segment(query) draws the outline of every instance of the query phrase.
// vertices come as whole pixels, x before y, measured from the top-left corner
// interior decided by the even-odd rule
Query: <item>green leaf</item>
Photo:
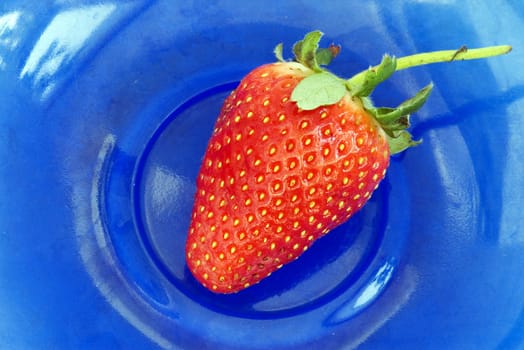
[[[387,124],[381,124],[383,130],[391,136],[394,137],[398,136],[398,132],[401,131],[408,129],[410,126],[409,115],[405,115],[407,116],[402,116],[397,120],[394,122]]]
[[[404,130],[399,132],[396,132],[394,137],[388,134],[386,136],[389,146],[391,154],[399,153],[410,147],[416,146],[422,142],[420,139],[416,141],[412,139],[412,135],[408,131]]]
[[[389,78],[396,70],[396,58],[385,54],[381,62],[378,66],[372,67],[348,80],[347,82],[353,96],[365,97],[370,95],[377,85]]]
[[[316,71],[322,71],[317,61],[316,54],[319,46],[319,42],[324,33],[317,30],[309,33],[305,35],[304,39],[295,43],[293,48],[293,52],[297,61],[310,68]]]
[[[283,57],[283,45],[284,44],[280,43],[275,47],[273,53],[274,51],[275,56],[279,62],[283,62],[285,61]]]
[[[318,49],[316,53],[316,60],[318,65],[325,65],[323,66],[329,65],[334,57],[333,52],[328,48],[321,48],[323,49]]]
[[[331,105],[340,101],[347,91],[343,80],[340,79],[328,72],[322,72],[320,73],[313,74],[303,79],[294,89],[291,96],[291,100],[296,102],[299,108],[306,110],[312,110],[320,106]]]
[[[402,103],[396,108],[392,109],[386,108],[376,109],[381,110],[386,113],[378,113],[377,118],[380,123],[385,126],[389,124],[394,123],[401,117],[415,112],[420,109],[427,100],[431,92],[433,87],[432,82],[418,92],[415,96],[407,100]]]
[[[336,45],[332,43],[333,44],[330,44],[328,48],[322,48],[317,50],[316,57],[317,63],[324,66],[329,65],[334,58],[338,56],[341,50],[341,46],[340,45]]]
[[[375,108],[376,114],[375,114],[377,117],[385,115],[390,113],[396,110],[394,109],[396,108],[388,107],[377,107],[379,108]]]
[[[360,97],[360,99],[364,108],[365,109],[376,117],[377,117],[377,110],[374,106],[372,99],[368,96],[366,97]]]

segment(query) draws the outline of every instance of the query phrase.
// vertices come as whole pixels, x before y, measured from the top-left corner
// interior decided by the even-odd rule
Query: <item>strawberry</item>
[[[282,59],[282,46],[278,45],[275,52],[279,62],[260,66],[245,76],[234,91],[225,100],[208,145],[197,180],[197,188],[186,246],[186,259],[189,269],[201,284],[216,293],[234,293],[255,284],[303,253],[319,238],[347,220],[365,204],[386,174],[391,155],[417,144],[405,129],[409,126],[409,114],[421,108],[431,91],[431,84],[396,108],[377,108],[372,105],[369,96],[375,87],[397,70],[420,64],[420,55],[398,59],[385,55],[381,63],[347,80],[340,79],[324,68],[337,54],[340,48],[333,45],[326,49],[317,48],[322,32],[316,31],[308,34],[294,46],[296,61],[287,62]],[[469,59],[470,50],[434,52],[424,63],[457,59]],[[490,51],[483,56],[498,54]]]

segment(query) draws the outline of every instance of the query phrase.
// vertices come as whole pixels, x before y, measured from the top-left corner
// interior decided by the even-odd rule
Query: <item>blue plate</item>
[[[0,347],[8,349],[388,349],[522,349],[524,345],[524,198],[523,193],[524,75],[523,64],[524,5],[515,1],[331,1],[242,2],[168,1],[6,1],[0,5],[0,311]],[[374,98],[378,105],[396,105],[432,80],[436,87],[426,106],[413,117],[413,134],[425,143],[394,158],[387,176],[368,204],[351,220],[314,244],[303,256],[255,286],[234,295],[216,295],[201,287],[188,271],[184,259],[184,245],[198,168],[222,100],[250,69],[273,60],[272,49],[281,40],[287,48],[314,28],[326,32],[325,43],[341,43],[343,51],[330,68],[346,78],[374,63],[386,52],[399,56],[434,50],[509,44],[515,48],[510,55],[484,60],[426,66],[399,73],[376,90]]]

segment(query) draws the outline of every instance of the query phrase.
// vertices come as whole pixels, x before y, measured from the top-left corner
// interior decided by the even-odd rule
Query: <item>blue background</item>
[[[524,195],[523,131],[524,91],[523,49],[524,5],[517,1],[263,1],[8,1],[0,4],[0,347],[4,349],[310,349],[352,348],[367,349],[524,349]],[[425,143],[394,158],[385,180],[364,209],[344,225],[318,242],[301,258],[258,285],[234,296],[217,296],[203,289],[187,272],[182,253],[198,165],[223,98],[250,69],[273,60],[272,48],[282,41],[289,57],[291,44],[315,28],[326,33],[323,43],[336,42],[344,47],[330,69],[346,77],[379,62],[383,52],[402,56],[424,51],[511,44],[514,52],[504,57],[415,68],[396,74],[374,92],[376,105],[395,106],[432,80],[436,86],[426,106],[412,117],[414,135]]]

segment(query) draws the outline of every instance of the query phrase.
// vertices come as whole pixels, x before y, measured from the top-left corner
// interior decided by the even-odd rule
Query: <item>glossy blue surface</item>
[[[4,1],[0,6],[0,311],[0,349],[291,349],[524,349],[524,186],[522,152],[524,145],[524,83],[523,56],[524,5],[516,1],[331,1],[242,2],[170,1]],[[375,92],[374,99],[379,105],[396,105],[432,80],[436,87],[426,106],[413,117],[413,133],[425,143],[393,159],[387,177],[367,205],[355,217],[318,242],[300,258],[257,285],[233,296],[216,296],[200,286],[186,269],[183,253],[196,173],[222,99],[251,68],[273,60],[272,48],[282,40],[287,48],[310,30],[319,28],[326,33],[325,43],[341,43],[344,49],[331,68],[346,77],[378,62],[384,52],[401,56],[423,51],[504,44],[514,45],[511,55],[486,60],[433,65],[398,73]]]

